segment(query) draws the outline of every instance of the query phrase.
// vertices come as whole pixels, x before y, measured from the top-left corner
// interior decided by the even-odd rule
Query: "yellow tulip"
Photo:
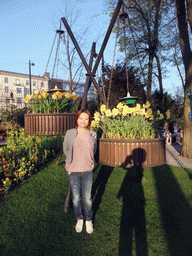
[[[113,108],[112,111],[112,115],[113,117],[117,116],[119,112],[117,108]]]
[[[102,104],[100,108],[101,114],[104,114],[106,111],[106,105],[104,104]]]
[[[123,105],[122,102],[118,103],[117,108],[117,109],[122,110],[123,109]]]
[[[53,94],[52,97],[52,99],[57,99],[58,98],[56,94]]]
[[[150,106],[150,102],[148,100],[146,103],[146,108],[149,108]]]
[[[105,113],[107,117],[111,117],[112,115],[112,113],[110,109],[107,109]]]

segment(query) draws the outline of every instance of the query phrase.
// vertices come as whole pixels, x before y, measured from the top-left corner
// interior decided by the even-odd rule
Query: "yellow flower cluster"
[[[25,103],[26,101],[35,113],[50,113],[56,111],[57,113],[64,112],[70,104],[70,100],[72,100],[74,101],[78,99],[78,97],[75,92],[65,92],[63,93],[59,91],[56,91],[52,94],[49,93],[43,90],[39,91],[36,91],[30,95],[27,95],[25,99]]]
[[[58,91],[54,94],[60,99],[64,96],[64,94]]]
[[[31,100],[33,96],[31,95],[26,95],[25,100],[26,104],[27,103]]]
[[[117,109],[119,110],[119,114],[121,114],[123,110],[123,106],[124,106],[122,102],[120,102],[119,104],[118,102]]]
[[[157,111],[157,115],[156,119],[159,120],[163,120],[164,119],[164,115],[158,110]],[[168,111],[169,111],[169,110],[168,109]]]
[[[153,120],[154,118],[153,114],[152,113],[152,109],[150,108],[148,108],[146,113],[145,114],[146,117],[150,119],[148,120]]]
[[[114,108],[111,110],[112,109],[107,109],[106,105],[101,105],[100,110],[100,112],[95,112],[94,115],[94,119],[92,122],[91,128],[96,128],[100,127],[102,130],[105,129],[113,129],[114,126],[118,123],[125,122],[132,118],[137,116],[141,118],[141,120],[145,120],[146,118],[151,121],[152,120],[154,120],[154,118],[150,103],[147,100],[146,104],[140,105],[142,104],[137,103],[135,107],[130,107],[125,104],[121,102]],[[163,118],[163,114],[160,113],[160,111],[157,111],[158,120]],[[169,111],[166,112],[167,118],[171,115]],[[114,125],[113,127],[113,119],[115,119],[114,121]],[[110,127],[109,123],[112,124]]]
[[[41,94],[42,98],[46,99],[48,95],[48,93],[46,91],[42,90]]]
[[[112,113],[110,109],[107,109],[105,113],[105,114],[107,117],[111,117],[112,115]]]
[[[119,114],[119,110],[117,108],[113,108],[112,111],[112,116],[115,117]]]
[[[26,95],[25,100],[26,103],[29,103],[31,99],[35,98],[42,99],[42,98],[45,99],[48,97],[49,93],[45,92],[47,91],[41,90],[39,93],[36,89],[36,91],[30,95]],[[63,99],[61,98],[65,96],[65,97],[71,99],[76,100],[79,98],[77,97],[75,92],[70,93],[66,92],[68,93],[63,93],[59,91],[56,91],[56,92],[52,94],[52,99]],[[66,90],[67,92],[67,87]]]
[[[100,117],[100,113],[96,111],[94,114],[94,119],[91,124],[91,128],[98,127],[99,127]]]
[[[155,124],[149,121],[154,119],[151,108],[150,107],[150,103],[148,102],[142,105],[137,103],[135,107],[131,107],[121,102],[113,109],[109,109],[103,104],[100,108],[100,113],[95,111],[94,115],[94,119],[92,123],[92,128],[100,128],[103,132],[103,136],[107,138],[143,138],[154,137],[155,133],[153,125]]]
[[[100,109],[102,116],[106,111],[106,105],[104,103],[103,105],[101,105]]]

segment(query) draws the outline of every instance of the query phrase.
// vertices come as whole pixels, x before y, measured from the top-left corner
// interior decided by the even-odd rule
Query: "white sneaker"
[[[78,233],[82,232],[83,226],[83,219],[78,219],[75,227],[76,232]]]
[[[87,221],[86,219],[86,231],[89,235],[90,234],[93,232],[93,226],[92,221]]]

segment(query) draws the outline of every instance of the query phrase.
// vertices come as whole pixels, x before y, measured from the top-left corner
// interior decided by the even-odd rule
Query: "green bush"
[[[17,108],[13,105],[12,105],[8,108],[9,107],[2,108],[0,109],[0,113],[2,120],[1,127],[8,130],[9,129],[17,128],[17,130],[23,127],[24,127],[24,115],[31,112],[31,109],[26,107],[21,109]]]

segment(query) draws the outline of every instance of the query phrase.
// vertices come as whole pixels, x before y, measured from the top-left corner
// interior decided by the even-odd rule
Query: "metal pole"
[[[74,44],[79,55],[86,69],[92,80],[92,81],[96,88],[104,104],[106,104],[106,100],[102,93],[101,92],[97,83],[93,76],[94,76],[98,67],[100,60],[103,55],[104,50],[108,41],[109,37],[111,33],[117,17],[119,13],[121,7],[123,3],[123,0],[119,0],[116,7],[113,15],[109,26],[105,37],[99,53],[94,66],[92,73],[85,59],[71,30],[65,18],[61,18],[67,30],[69,35],[70,35],[71,39]]]
[[[63,21],[63,22],[67,30],[69,35],[70,35],[72,41],[81,59],[87,71],[88,75],[90,75],[91,78],[93,83],[95,86],[104,104],[106,104],[106,101],[103,95],[100,90],[98,85],[94,77],[94,74],[92,74],[90,69],[87,63],[79,46],[69,26],[65,18],[64,17],[60,19]]]
[[[89,84],[91,83],[90,78],[90,76],[87,76],[86,78],[86,82],[84,88],[84,92],[82,100],[81,109],[84,109],[86,104],[88,89],[89,91]],[[93,42],[91,52],[89,63],[89,66],[90,70],[92,69],[93,59],[93,58],[95,54],[95,48],[96,44],[97,43]]]
[[[29,59],[29,77],[30,91],[30,95],[32,93],[31,82],[31,66],[34,66],[36,64],[32,63],[31,62]]]
[[[32,92],[31,91],[31,61],[29,59],[29,78],[30,92],[30,96]]]
[[[123,3],[123,0],[119,0],[116,7],[114,12],[109,26],[105,37],[99,53],[98,55],[94,66],[93,71],[92,73],[95,74],[99,64],[101,58],[102,58],[104,50],[108,41],[109,37],[111,33],[116,20],[119,13],[121,7]]]

